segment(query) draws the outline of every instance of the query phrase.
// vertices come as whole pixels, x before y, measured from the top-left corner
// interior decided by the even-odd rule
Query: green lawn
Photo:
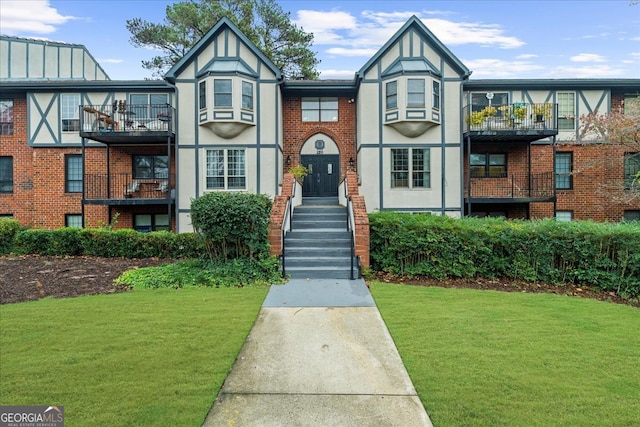
[[[565,296],[419,287],[373,282],[371,290],[423,403],[436,427],[453,426],[636,426],[640,417],[640,310],[627,306]]]
[[[243,288],[203,288],[140,290],[119,294],[90,296],[68,299],[49,299],[33,302],[0,306],[0,405],[63,405],[68,426],[200,426],[255,321],[268,287],[248,287]]]

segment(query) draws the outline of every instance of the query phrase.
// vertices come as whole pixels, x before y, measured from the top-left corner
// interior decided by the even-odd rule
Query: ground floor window
[[[402,148],[398,149],[391,149],[391,188],[430,188],[430,150],[421,148]]]
[[[640,221],[640,210],[625,210],[624,213],[624,220],[627,221]]]
[[[246,161],[245,150],[241,149],[208,149],[206,152],[206,190],[242,190],[246,189]]]
[[[13,193],[13,157],[7,156],[5,157],[0,157],[0,193]]]
[[[557,211],[556,214],[556,220],[559,221],[565,222],[569,222],[573,220],[573,212],[571,211]]]
[[[83,174],[82,155],[65,155],[65,192],[69,193],[82,192],[83,188]]]
[[[141,232],[159,231],[163,230],[167,231],[170,230],[168,214],[135,214],[134,217],[134,229]]]
[[[80,214],[66,214],[65,217],[65,227],[76,228],[82,228],[82,215]]]
[[[625,189],[637,188],[640,187],[640,153],[624,153],[624,185]]]

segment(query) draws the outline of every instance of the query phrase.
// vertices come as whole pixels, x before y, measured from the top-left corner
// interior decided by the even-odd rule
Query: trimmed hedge
[[[193,233],[174,234],[166,231],[143,233],[130,229],[111,230],[105,229],[90,229],[62,228],[57,230],[31,229],[19,231],[15,236],[11,251],[20,254],[34,254],[64,256],[83,255],[102,257],[146,258],[152,257],[165,258],[200,258],[204,252],[204,247],[199,236]]]
[[[569,282],[596,287],[606,291],[612,291],[624,297],[640,297],[640,226],[633,223],[597,223],[589,221],[559,222],[553,220],[527,221],[467,218],[460,219],[424,214],[409,214],[384,211],[369,215],[371,231],[371,267],[375,270],[404,275],[418,275],[436,278],[461,277],[504,277],[555,283]]]
[[[13,219],[7,218],[0,218],[0,255],[6,254],[12,251],[13,243],[16,235],[20,229],[19,221]]]

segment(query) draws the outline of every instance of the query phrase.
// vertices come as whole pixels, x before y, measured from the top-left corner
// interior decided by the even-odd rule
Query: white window
[[[223,107],[232,107],[232,79],[214,79],[214,107],[218,108]]]
[[[391,188],[430,188],[430,149],[415,148],[411,149],[405,148],[400,149],[391,149]]]
[[[575,114],[576,110],[575,103],[575,93],[571,92],[560,92],[557,94],[558,110],[558,130],[575,130]]]
[[[338,98],[302,98],[302,121],[311,122],[338,122]]]
[[[407,107],[425,107],[425,79],[408,79],[407,86]]]
[[[206,151],[206,190],[242,190],[246,189],[246,173],[245,150],[239,149],[210,149]]]
[[[61,94],[61,126],[63,132],[75,132],[79,131],[79,116],[80,94]]]
[[[571,211],[557,211],[556,214],[556,220],[559,221],[564,222],[568,222],[572,221],[573,217],[573,212]]]

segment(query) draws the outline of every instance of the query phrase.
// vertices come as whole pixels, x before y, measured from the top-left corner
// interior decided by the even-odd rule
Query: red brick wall
[[[285,98],[283,105],[284,153],[285,160],[289,155],[292,159],[291,166],[299,164],[302,145],[315,134],[324,133],[333,139],[337,145],[340,153],[340,165],[341,175],[344,176],[347,170],[356,168],[349,168],[349,158],[356,159],[356,116],[355,103],[349,103],[349,98],[338,98],[338,122],[302,122],[301,98]]]

